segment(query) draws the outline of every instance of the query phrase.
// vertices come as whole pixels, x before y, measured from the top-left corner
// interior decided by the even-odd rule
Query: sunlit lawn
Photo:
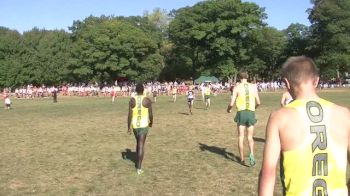
[[[171,102],[171,97],[165,96],[160,96],[154,106],[154,126],[149,133],[146,143],[146,149],[143,167],[145,171],[144,175],[137,176],[134,168],[135,152],[135,141],[133,135],[127,135],[126,121],[128,105],[128,98],[118,98],[113,105],[109,98],[65,98],[59,97],[58,103],[53,103],[52,99],[22,100],[12,99],[13,109],[9,111],[0,110],[0,195],[24,195],[28,194],[39,195],[257,195],[258,174],[260,170],[265,136],[264,129],[270,112],[280,107],[279,103],[281,92],[260,93],[262,104],[257,111],[258,122],[256,127],[255,142],[257,165],[253,167],[246,167],[237,163],[235,157],[238,156],[236,127],[233,122],[234,112],[230,114],[226,113],[226,107],[229,101],[229,94],[224,94],[212,98],[212,107],[208,110],[204,110],[204,105],[199,96],[194,105],[193,116],[189,115],[184,95],[180,96],[175,104]],[[350,106],[350,89],[340,90],[322,91],[321,96],[342,105]],[[281,189],[278,177],[276,188],[276,195],[281,195]]]

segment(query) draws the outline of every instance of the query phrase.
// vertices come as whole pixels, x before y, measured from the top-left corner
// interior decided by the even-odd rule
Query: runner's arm
[[[128,118],[127,121],[128,128],[128,132],[131,132],[131,128],[132,112],[132,108],[135,106],[136,102],[135,104],[135,99],[133,98],[131,98],[129,102]]]
[[[281,107],[284,107],[285,105],[285,101],[286,101],[285,97],[285,93],[283,93],[282,96],[280,103]]]
[[[233,91],[231,100],[227,108],[227,112],[230,113],[233,106],[236,100],[237,94],[238,94],[236,90],[237,89],[236,87]]]
[[[260,99],[257,88],[255,88],[255,101],[256,99],[255,109],[259,107],[260,103],[261,105]]]
[[[272,196],[274,192],[274,188],[276,175],[276,170],[277,164],[279,157],[281,148],[279,135],[277,114],[276,113],[272,113],[269,118],[267,125],[266,132],[266,140],[263,157],[263,162],[262,167],[259,178],[259,196]]]
[[[148,112],[149,110],[149,118],[150,122],[149,123],[149,127],[152,127],[153,123],[153,114],[152,107],[152,103],[150,103],[150,106]]]
[[[348,145],[347,156],[348,164],[350,164],[350,122],[348,121],[346,121],[346,125],[348,136]],[[348,191],[348,195],[350,195],[350,179],[348,179],[347,185]],[[345,119],[350,119],[350,112],[347,108],[346,110],[347,110],[346,112],[347,114]]]
[[[151,100],[148,98],[146,98],[145,101],[146,103],[143,105],[148,108],[149,118],[150,122],[149,123],[149,127],[152,127],[153,123],[153,117],[152,104]]]

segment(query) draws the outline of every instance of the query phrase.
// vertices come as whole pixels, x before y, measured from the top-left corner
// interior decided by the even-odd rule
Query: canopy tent
[[[201,83],[210,82],[214,83],[215,82],[219,82],[218,78],[217,78],[214,76],[199,76],[201,77],[197,78],[194,82],[198,84]]]

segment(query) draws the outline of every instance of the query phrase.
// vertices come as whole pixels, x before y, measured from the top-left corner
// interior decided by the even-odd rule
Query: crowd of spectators
[[[80,85],[74,85],[70,84],[59,86],[50,86],[40,85],[42,86],[27,85],[16,89],[5,88],[13,97],[26,99],[50,97],[55,93],[59,96],[73,96],[88,97],[93,96],[104,97],[114,95],[118,97],[130,97],[135,90],[136,83],[130,82],[124,82],[113,85],[100,85],[96,84]],[[159,82],[150,82],[144,83],[147,95],[151,95],[153,93],[157,93],[157,95],[166,95],[171,96],[173,87],[176,87],[178,95],[186,94],[191,85],[194,90],[201,91],[204,84],[190,84],[183,82]],[[275,91],[284,87],[282,81],[273,81],[271,82],[256,82],[256,85],[259,92]],[[227,82],[210,83],[212,91],[214,95],[230,91],[235,86],[231,83]],[[329,83],[321,82],[318,88],[329,88],[346,87],[346,85],[331,84]]]

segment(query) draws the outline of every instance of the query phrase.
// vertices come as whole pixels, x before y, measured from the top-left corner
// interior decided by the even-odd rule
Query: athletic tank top
[[[346,178],[347,156],[347,149],[340,149],[329,133],[330,121],[330,110],[333,104],[332,103],[322,99],[317,99],[313,100],[295,100],[285,107],[293,108],[297,111],[304,121],[303,125],[305,130],[308,130],[307,135],[304,140],[303,144],[292,150],[282,152],[281,161],[281,177],[284,193],[284,195],[297,195],[303,196],[318,195],[322,196],[331,195],[347,195]]]
[[[211,91],[209,86],[205,88],[205,95],[210,95]]]
[[[140,96],[138,95],[134,97],[136,104],[134,108],[132,108],[133,115],[132,116],[132,126],[134,129],[137,128],[143,128],[148,127],[149,123],[149,117],[148,108],[144,107],[142,104],[142,102],[145,97],[146,96]]]
[[[188,91],[188,95],[187,98],[189,99],[193,99],[194,98],[193,93],[193,91]]]
[[[252,84],[246,83],[241,84],[243,85],[244,93],[239,95],[236,100],[236,106],[238,111],[246,110],[255,111],[255,92],[251,92],[249,87]]]

